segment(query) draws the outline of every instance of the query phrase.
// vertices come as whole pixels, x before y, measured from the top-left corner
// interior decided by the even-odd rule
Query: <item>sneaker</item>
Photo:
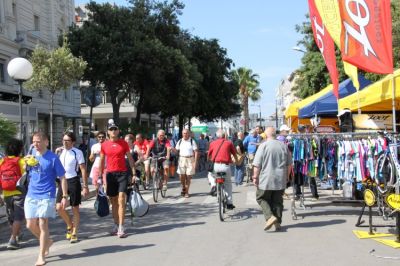
[[[72,234],[70,239],[70,243],[77,243],[78,241],[78,239],[77,234]]]
[[[15,250],[20,249],[20,245],[17,240],[10,239],[7,245],[7,249],[10,250]]]
[[[17,242],[20,242],[23,238],[24,237],[24,233],[22,231],[16,238]]]
[[[275,216],[271,216],[266,222],[264,228],[265,231],[269,230],[277,221],[277,218]]]
[[[214,186],[211,188],[210,195],[215,197],[216,195],[216,187]]]
[[[314,197],[310,200],[313,202],[315,202],[319,200],[319,197]]]
[[[66,236],[65,234],[67,240],[70,240],[71,238],[72,232],[72,228],[67,228],[66,232]]]
[[[165,191],[167,191],[167,184],[163,184],[162,186],[162,190]]]
[[[236,207],[232,204],[227,204],[227,208],[228,210],[232,210]]]
[[[118,234],[118,225],[114,224],[111,232],[109,233],[113,236],[114,236]]]
[[[274,224],[275,228],[275,232],[276,230],[277,232],[282,230],[282,228],[279,222],[275,222]]]
[[[127,234],[126,234],[123,226],[121,225],[118,230],[117,235],[119,238],[126,238],[127,236]]]

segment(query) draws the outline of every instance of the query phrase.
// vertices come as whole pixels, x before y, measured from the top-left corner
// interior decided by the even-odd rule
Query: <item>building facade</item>
[[[74,21],[74,0],[0,0],[0,114],[12,121],[19,122],[18,84],[7,75],[7,65],[14,57],[28,57],[37,44],[49,49],[55,49],[58,45],[58,38]],[[35,131],[43,131],[49,133],[50,96],[47,90],[44,88],[34,92],[23,90],[24,100],[22,106],[24,127],[22,134],[27,145],[30,143],[30,134]],[[53,141],[54,145],[60,145],[62,134],[65,130],[76,130],[80,123],[80,91],[72,87],[66,91],[60,91],[55,94],[54,111]]]
[[[284,115],[287,107],[294,102],[299,100],[299,98],[295,96],[295,92],[292,90],[295,84],[296,80],[296,74],[297,73],[293,72],[285,78],[281,80],[281,82],[278,87],[276,91],[276,117],[278,120],[277,124],[279,129],[281,125],[286,123]]]

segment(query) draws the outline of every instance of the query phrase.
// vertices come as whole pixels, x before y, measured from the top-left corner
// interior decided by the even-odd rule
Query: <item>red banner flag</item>
[[[321,17],[315,5],[314,0],[308,0],[309,6],[311,23],[314,35],[314,39],[325,61],[325,63],[328,69],[333,86],[333,92],[337,99],[339,97],[338,92],[338,84],[339,86],[338,78],[338,74],[336,66],[335,46],[333,40],[324,25]]]
[[[369,72],[384,74],[393,73],[392,36],[392,23],[390,5],[390,0],[340,0],[339,4],[343,27],[341,35],[341,49],[343,60]]]

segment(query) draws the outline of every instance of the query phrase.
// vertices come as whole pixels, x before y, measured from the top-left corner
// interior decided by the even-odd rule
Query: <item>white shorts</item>
[[[26,196],[24,205],[25,217],[26,219],[41,218],[55,218],[56,216],[56,200],[55,198],[43,199],[34,199],[27,197]]]
[[[195,158],[193,157],[179,157],[177,174],[178,173],[179,174],[193,176],[195,173],[195,167],[194,169],[195,163]]]

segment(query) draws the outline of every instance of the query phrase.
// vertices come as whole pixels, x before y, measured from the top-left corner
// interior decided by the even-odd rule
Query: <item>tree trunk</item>
[[[54,103],[54,96],[55,92],[50,91],[50,150],[53,151],[53,121]]]
[[[249,128],[249,116],[248,101],[248,97],[247,95],[243,95],[243,109],[245,122],[244,127],[244,132],[248,132]]]
[[[136,107],[136,116],[135,120],[138,126],[140,124],[142,108],[143,100],[144,102],[143,95],[143,90],[140,90],[139,95],[139,99],[138,103]]]
[[[179,121],[178,119],[179,123],[178,121],[179,125],[177,126],[179,126],[179,130],[178,135],[179,133],[179,139],[183,138],[182,137],[182,132],[184,125],[184,117],[181,115],[179,115]]]

